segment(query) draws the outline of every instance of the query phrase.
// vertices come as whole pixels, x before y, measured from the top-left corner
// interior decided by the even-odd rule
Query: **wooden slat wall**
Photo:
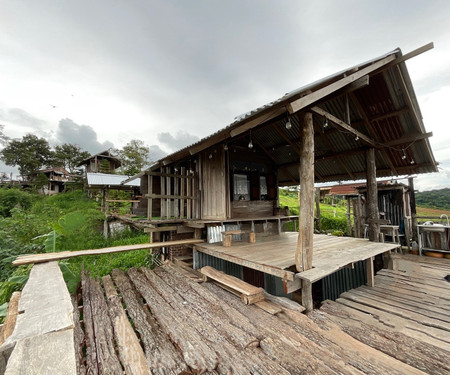
[[[227,187],[225,183],[225,157],[223,147],[217,147],[206,151],[201,154],[202,207],[201,219],[226,219],[226,194]]]
[[[160,216],[161,220],[182,219],[196,219],[200,217],[197,213],[196,203],[198,199],[195,186],[197,178],[196,174],[184,167],[180,168],[165,167],[161,170],[164,172],[148,172],[149,187],[147,196],[148,200],[148,217]]]

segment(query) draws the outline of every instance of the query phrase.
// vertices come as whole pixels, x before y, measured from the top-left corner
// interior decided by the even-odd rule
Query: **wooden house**
[[[93,155],[85,159],[78,164],[77,167],[85,166],[85,172],[90,173],[88,172],[97,173],[112,173],[121,166],[121,161],[117,157],[112,154],[110,149],[109,149]]]
[[[417,238],[417,228],[413,226],[413,214],[415,214],[415,201],[412,177],[409,185],[392,180],[377,181],[377,200],[380,219],[380,230],[388,236],[390,241],[398,241],[402,238],[402,242],[409,247],[411,238]],[[339,196],[347,201],[347,210],[348,226],[351,230],[349,231],[356,237],[365,237],[367,233],[366,211],[367,191],[366,183],[355,183],[353,184],[343,184],[331,186],[328,192],[328,196]]]
[[[347,266],[352,266],[359,261],[366,261],[369,280],[373,276],[372,259],[376,255],[396,248],[391,244],[379,244],[380,219],[377,201],[377,177],[390,177],[399,175],[437,172],[437,166],[428,139],[432,134],[426,132],[419,107],[405,61],[431,48],[432,43],[405,55],[398,49],[364,63],[355,66],[288,93],[279,99],[239,116],[228,126],[194,144],[165,157],[139,175],[148,214],[149,232],[158,234],[161,240],[174,239],[190,230],[195,230],[195,237],[206,239],[206,244],[194,246],[194,268],[219,259],[243,267],[232,272],[252,283],[259,284],[268,281],[260,272],[281,278],[286,292],[301,288],[306,308],[311,309],[311,284]],[[313,234],[314,183],[362,179],[367,179],[367,219],[370,242],[348,242],[344,256],[338,241],[332,246],[325,246],[325,239]],[[282,223],[292,218],[279,213],[278,186],[300,184],[301,196],[298,234],[282,234]],[[222,234],[234,230],[256,232],[256,244],[232,243],[231,247],[221,246]],[[279,235],[264,237],[264,232]],[[212,258],[204,259],[205,254]]]
[[[64,191],[66,183],[72,181],[73,179],[69,172],[62,167],[56,167],[52,168],[48,168],[37,171],[32,177],[32,180],[36,179],[40,175],[44,175],[46,178],[46,182],[39,190],[41,194],[48,195],[54,195]]]

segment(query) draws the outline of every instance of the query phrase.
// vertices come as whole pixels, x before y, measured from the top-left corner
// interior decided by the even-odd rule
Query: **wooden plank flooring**
[[[450,275],[450,260],[424,257],[392,255],[394,270],[381,270],[375,278],[375,287],[363,286],[344,293],[335,301],[325,301],[319,311],[315,311],[309,315],[316,323],[332,327],[334,323],[347,333],[362,342],[386,353],[425,372],[432,374],[450,374],[450,362],[446,359],[450,358],[450,283],[445,277]]]
[[[224,247],[220,244],[199,244],[195,246],[196,250],[215,257],[291,280],[293,279],[293,272],[285,271],[295,265],[294,257],[297,245],[298,233],[286,232],[279,235],[267,237],[256,236],[256,243],[252,244],[244,242],[233,242],[232,247]],[[384,252],[397,249],[398,245],[390,243],[374,243],[367,240],[347,237],[338,237],[323,235],[314,235],[313,269],[297,274],[301,278],[314,282],[342,268],[351,263],[367,259]]]
[[[154,270],[132,268],[127,271],[115,270],[99,282],[83,276],[83,325],[85,334],[79,336],[85,343],[84,356],[80,360],[79,369],[89,369],[90,373],[122,373],[185,374],[387,374],[424,374],[420,370],[389,355],[362,343],[336,326],[323,328],[305,315],[294,309],[267,302],[261,307],[243,304],[239,298],[211,282],[199,283],[185,271],[171,264],[167,264]],[[141,345],[129,353],[123,353],[126,349],[126,341]]]

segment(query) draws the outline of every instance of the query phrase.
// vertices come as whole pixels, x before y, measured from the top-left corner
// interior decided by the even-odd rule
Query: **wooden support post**
[[[415,194],[413,177],[409,177],[408,179],[409,189],[410,198],[411,214],[411,234],[413,241],[418,241],[418,233],[417,228],[418,222],[417,224],[416,209]]]
[[[347,218],[347,222],[348,232],[350,236],[352,236],[352,232],[351,215],[351,201],[350,203],[351,198],[349,197],[347,197],[347,212],[346,214]]]
[[[369,287],[373,287],[375,285],[374,276],[374,266],[373,262],[374,258],[373,257],[369,257],[371,258],[366,259],[366,270],[367,280],[367,284]]]
[[[303,122],[301,132],[301,145],[299,173],[301,186],[300,195],[299,230],[298,240],[295,258],[296,269],[299,272],[305,271],[312,268],[313,252],[314,218],[314,134],[312,113],[308,112],[303,115]],[[312,285],[308,282],[302,282],[302,303],[307,311],[311,311],[313,307],[312,292]]]
[[[367,178],[367,213],[369,228],[369,240],[374,242],[378,242],[380,229],[379,225],[378,196],[377,189],[376,172],[375,149],[372,148],[367,150],[366,154],[367,170],[366,168]]]
[[[316,224],[316,228],[320,233],[320,215],[321,217],[320,210],[320,187],[316,188],[315,196],[316,214],[316,220],[317,220]]]
[[[153,198],[151,198],[151,196],[153,193],[153,177],[152,175],[148,175],[148,190],[147,192],[149,196],[148,201],[147,214],[147,218],[148,220],[152,220],[153,214]]]

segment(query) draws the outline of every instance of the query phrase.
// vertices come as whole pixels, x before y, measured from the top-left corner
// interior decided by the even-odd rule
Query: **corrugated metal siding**
[[[329,299],[330,300],[336,300],[340,294],[351,289],[356,288],[367,283],[365,267],[365,262],[361,261],[354,264],[354,269],[345,268],[338,271],[322,279],[322,296],[323,300]]]
[[[223,224],[225,225],[212,226],[208,226],[207,229],[207,242],[209,243],[213,243],[222,242],[222,232],[225,231],[236,230],[241,229],[241,225],[239,224]],[[241,240],[242,235],[233,235],[231,240]]]
[[[198,262],[198,267],[210,266],[225,273],[236,277],[242,280],[243,278],[243,267],[239,265],[199,252],[197,252]],[[275,276],[268,274],[264,274],[264,289],[269,293],[276,296],[281,296],[290,298],[291,294],[285,294],[283,284],[281,279]]]
[[[235,276],[240,279],[243,279],[243,268],[242,266],[205,254],[198,251],[197,253],[198,261],[198,268],[206,266],[210,266],[229,275]]]
[[[88,185],[100,185],[117,186],[121,185],[121,182],[129,178],[129,176],[112,174],[98,173],[92,173],[90,172],[86,174],[87,178]],[[124,184],[127,186],[131,186],[140,187],[140,180],[134,180]]]

